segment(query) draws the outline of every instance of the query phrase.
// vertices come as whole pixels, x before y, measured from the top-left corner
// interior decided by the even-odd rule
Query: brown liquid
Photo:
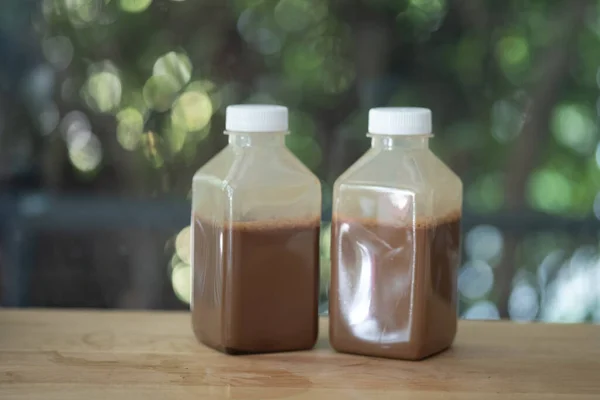
[[[193,231],[194,239],[192,317],[193,329],[199,341],[218,350],[232,354],[301,350],[313,348],[318,332],[319,249],[320,221],[254,222],[236,222],[226,227],[195,217]]]
[[[456,333],[457,319],[457,274],[460,250],[460,214],[452,216],[431,224],[418,224],[412,227],[383,224],[373,220],[362,220],[334,217],[332,228],[330,311],[330,340],[333,347],[340,352],[413,360],[421,359],[446,349],[452,344]]]

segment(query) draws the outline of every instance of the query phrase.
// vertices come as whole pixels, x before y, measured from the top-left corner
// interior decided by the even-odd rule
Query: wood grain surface
[[[98,311],[0,310],[0,399],[92,400],[189,399],[440,399],[600,399],[600,326],[523,324],[504,322],[460,322],[456,343],[450,351],[420,362],[407,362],[338,354],[329,348],[326,337],[327,321],[322,319],[320,339],[314,351],[247,356],[226,356],[197,344],[191,331],[189,314],[176,312],[120,312]]]

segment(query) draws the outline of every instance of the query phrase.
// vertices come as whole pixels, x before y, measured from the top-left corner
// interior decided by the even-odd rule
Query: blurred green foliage
[[[216,1],[170,0],[43,0],[42,9],[43,22],[38,25],[46,59],[62,76],[57,101],[61,115],[83,106],[92,122],[94,133],[66,126],[65,145],[74,168],[86,174],[101,171],[108,162],[126,158],[117,167],[128,180],[150,175],[143,193],[171,192],[186,195],[191,174],[223,146],[223,110],[230,103],[273,102],[289,106],[291,131],[287,144],[323,181],[324,189],[370,145],[365,135],[367,108],[385,105],[414,105],[432,108],[436,135],[431,146],[465,181],[465,209],[482,214],[505,210],[528,209],[555,215],[580,217],[592,215],[600,191],[600,151],[598,129],[600,70],[600,15],[597,1],[545,0],[470,1],[450,0],[247,0]],[[533,274],[543,259],[527,241],[515,262]],[[488,276],[487,267],[475,263],[469,274]],[[324,195],[325,210],[330,207],[330,195]],[[185,275],[178,266],[174,281]],[[499,294],[487,293],[484,300]]]

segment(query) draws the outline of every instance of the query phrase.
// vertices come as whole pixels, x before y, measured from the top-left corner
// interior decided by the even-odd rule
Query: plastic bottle
[[[431,111],[423,108],[375,108],[369,112],[369,135],[373,145],[360,159],[338,178],[334,186],[331,249],[330,340],[333,347],[341,352],[411,360],[421,359],[448,348],[455,337],[457,322],[457,273],[460,255],[460,227],[462,203],[462,181],[428,149],[428,142],[431,136]]]
[[[288,111],[286,107],[265,105],[236,105],[227,107],[225,134],[229,135],[229,145],[197,171],[193,179],[192,232],[192,321],[195,334],[199,341],[220,351],[231,354],[255,353],[309,349],[316,341],[318,328],[319,244],[321,192],[319,179],[292,154],[285,144],[285,136],[288,132]]]

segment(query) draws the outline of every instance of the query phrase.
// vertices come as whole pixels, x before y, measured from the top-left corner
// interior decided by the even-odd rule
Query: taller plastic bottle
[[[229,145],[197,171],[193,179],[192,238],[192,323],[197,339],[204,344],[229,354],[254,353],[310,349],[316,342],[318,327],[319,255],[319,239],[321,204],[321,191],[319,179],[292,154],[285,144],[285,136],[288,132],[288,112],[286,107],[263,105],[235,105],[227,108],[225,134],[229,135]]]
[[[331,251],[332,263],[330,297],[330,342],[337,351],[401,359],[421,359],[449,347],[455,337],[457,322],[457,270],[459,265],[462,198],[462,184],[460,179],[429,150],[428,143],[431,136],[431,111],[423,108],[378,108],[369,112],[369,133],[373,146],[335,182],[334,188]]]

